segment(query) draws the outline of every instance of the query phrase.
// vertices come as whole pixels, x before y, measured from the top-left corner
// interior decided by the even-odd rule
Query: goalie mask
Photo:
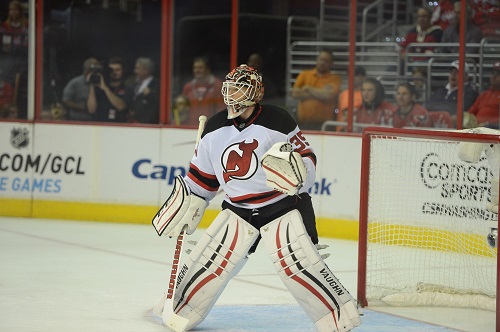
[[[234,69],[227,75],[221,91],[224,98],[224,102],[227,106],[228,112],[227,118],[230,119],[236,118],[251,106],[257,103],[262,99],[264,92],[264,87],[262,82],[262,78],[255,69],[244,64]]]

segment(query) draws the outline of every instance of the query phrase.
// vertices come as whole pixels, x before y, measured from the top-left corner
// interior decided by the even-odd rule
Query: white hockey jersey
[[[226,201],[235,206],[248,209],[259,208],[276,202],[288,196],[266,186],[266,176],[260,164],[261,157],[277,142],[289,142],[294,148],[301,155],[307,169],[308,175],[300,193],[308,191],[315,181],[316,169],[316,157],[313,150],[293,119],[286,110],[270,105],[256,105],[256,109],[250,118],[243,122],[239,118],[228,120],[226,111],[221,111],[208,120],[200,141],[191,162],[189,171],[184,179],[193,193],[210,201],[220,190],[224,191]]]

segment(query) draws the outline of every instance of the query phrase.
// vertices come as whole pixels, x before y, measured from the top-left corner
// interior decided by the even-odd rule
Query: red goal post
[[[491,200],[491,179],[498,176],[500,165],[492,169],[489,164],[488,149],[500,148],[500,135],[473,133],[465,130],[445,131],[369,127],[363,131],[362,142],[358,268],[358,300],[362,306],[377,305],[470,307],[496,311],[499,299],[497,286],[499,279],[497,271],[498,261],[497,249],[488,245],[487,236],[492,228],[498,228],[498,215],[488,210],[485,205]],[[465,142],[484,144],[485,149],[477,163],[460,160],[458,152]],[[497,330],[500,330],[500,320],[497,313]]]

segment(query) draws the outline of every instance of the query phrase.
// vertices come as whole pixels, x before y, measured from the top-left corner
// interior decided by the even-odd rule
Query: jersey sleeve
[[[210,153],[208,138],[206,136],[200,140],[200,141],[193,157],[191,160],[188,173],[184,178],[185,181],[188,185],[191,193],[203,198],[207,201],[213,200],[219,189],[220,185],[217,178],[209,157]]]

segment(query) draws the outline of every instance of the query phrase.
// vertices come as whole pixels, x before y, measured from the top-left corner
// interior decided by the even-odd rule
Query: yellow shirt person
[[[298,76],[294,84],[292,91],[292,96],[299,101],[298,108],[297,118],[299,125],[302,129],[320,129],[323,122],[334,119],[334,111],[336,107],[337,97],[339,93],[341,85],[341,77],[330,72],[333,65],[333,56],[331,52],[327,51],[321,51],[318,56],[316,62],[316,68],[302,71]]]

